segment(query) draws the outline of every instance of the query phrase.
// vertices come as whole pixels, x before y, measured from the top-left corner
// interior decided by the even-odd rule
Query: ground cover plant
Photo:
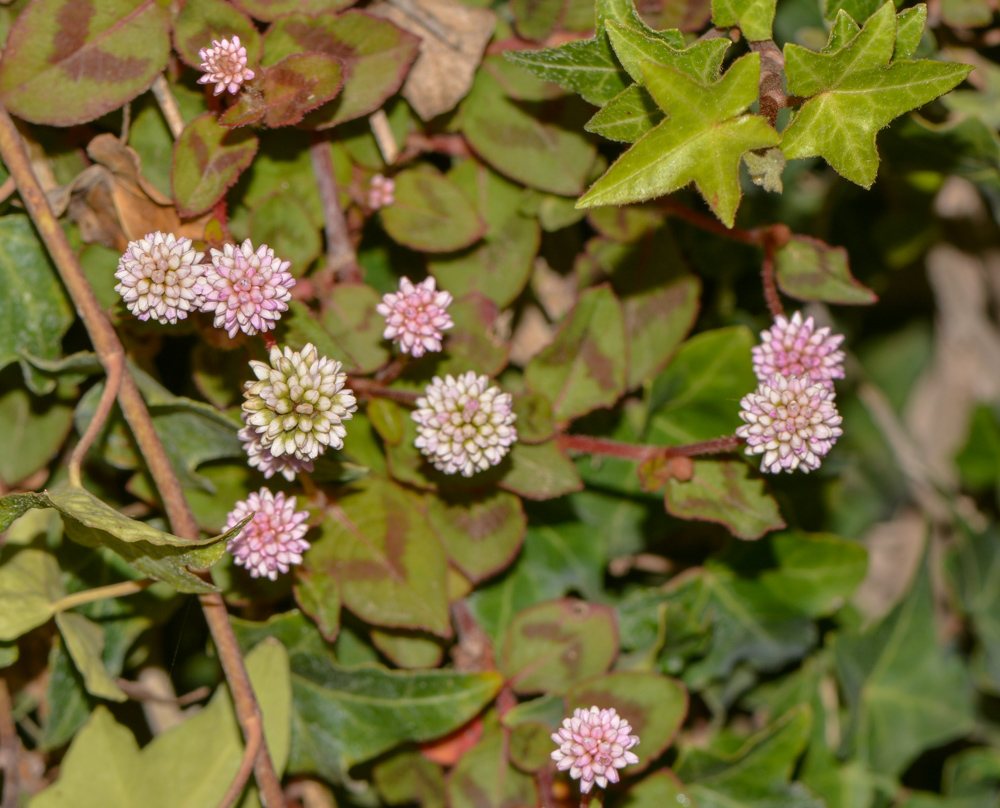
[[[606,805],[624,808],[988,808],[1000,794],[1000,251],[1000,32],[991,0],[640,0],[3,0],[0,11],[0,807],[240,806],[494,808]]]

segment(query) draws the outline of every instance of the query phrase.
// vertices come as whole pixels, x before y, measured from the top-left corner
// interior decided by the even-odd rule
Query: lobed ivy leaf
[[[897,29],[895,45],[892,60],[910,59],[919,45],[925,28],[927,17],[927,6],[924,2],[913,7],[902,10],[897,16]]]
[[[633,84],[612,99],[589,120],[585,126],[587,131],[605,138],[622,142],[633,143],[639,140],[665,118],[664,113],[657,105],[647,90],[638,84]]]
[[[156,0],[32,0],[17,17],[6,40],[0,65],[0,97],[12,113],[31,122],[56,126],[69,126],[93,120],[119,107],[146,90],[166,65],[170,50],[168,9]]]
[[[702,83],[710,83],[718,80],[725,55],[732,41],[724,37],[718,37],[695,43],[687,47],[676,48],[676,42],[667,43],[662,36],[663,32],[653,32],[643,24],[641,29],[611,20],[606,20],[606,31],[618,60],[632,79],[640,85],[645,83],[641,63],[645,61],[673,68]]]
[[[211,208],[238,179],[240,175],[250,164],[258,149],[258,139],[250,132],[232,132],[220,126],[214,115],[207,113],[193,120],[186,126],[174,147],[171,180],[174,200],[181,216],[195,216]]]
[[[760,67],[758,54],[749,54],[736,61],[719,81],[705,84],[673,68],[642,62],[645,85],[658,105],[668,116],[621,156],[578,202],[579,207],[638,202],[664,195],[693,182],[712,209],[727,227],[732,227],[740,199],[739,168],[742,155],[748,151],[777,145],[781,138],[759,115],[740,115],[757,98]]]
[[[794,44],[784,46],[788,92],[809,98],[783,133],[782,147],[788,160],[820,155],[846,179],[867,188],[875,181],[879,161],[876,143],[877,132],[905,112],[918,108],[952,89],[968,76],[973,66],[925,60],[891,60],[896,46],[897,22],[894,4],[888,1],[867,22],[859,34],[841,49],[830,53],[816,53]]]
[[[712,0],[712,19],[715,26],[722,28],[738,26],[745,38],[752,42],[772,39],[772,30],[777,0]]]
[[[395,176],[395,203],[382,211],[381,218],[386,231],[395,241],[417,250],[431,252],[448,252],[467,247],[479,239],[486,230],[487,224],[478,214],[470,198],[460,187],[429,165],[413,169],[406,169]]]
[[[848,44],[860,32],[861,27],[846,10],[838,10],[829,34],[826,46],[822,49],[822,53],[830,53],[839,50]]]
[[[388,21],[361,11],[351,11],[338,15],[331,12],[328,3],[321,14],[290,13],[275,20],[265,37],[263,65],[268,68],[289,56],[307,51],[322,53],[341,60],[344,64],[344,87],[338,97],[307,115],[302,125],[309,128],[325,129],[374,111],[399,89],[419,51],[419,38]]]
[[[855,279],[849,269],[847,251],[841,247],[833,247],[820,240],[808,236],[794,235],[788,242],[777,250],[775,256],[775,272],[778,285],[785,294],[803,301],[819,300],[829,303],[851,305],[865,305],[875,303],[878,299],[875,293]]]
[[[625,325],[621,305],[608,284],[582,292],[551,343],[529,362],[525,369],[525,380],[530,390],[543,395],[552,402],[553,417],[558,421],[580,416],[598,408],[612,406],[625,390],[627,366]]]
[[[247,51],[248,66],[253,70],[259,61],[262,53],[262,38],[251,20],[232,5],[224,0],[187,0],[181,9],[174,24],[173,31],[174,46],[181,59],[191,67],[198,69],[203,61],[199,55],[199,50],[211,46],[211,42],[224,39],[231,40],[233,36],[238,36],[241,44]]]
[[[520,694],[543,693],[562,693],[579,681],[608,670],[617,655],[618,639],[614,613],[609,607],[578,600],[566,599],[541,604],[519,611],[508,624],[502,645],[499,667],[511,689]]]

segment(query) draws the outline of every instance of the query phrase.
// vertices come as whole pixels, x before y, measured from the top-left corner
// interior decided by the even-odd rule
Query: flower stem
[[[688,457],[734,451],[746,442],[737,436],[728,436],[702,442],[678,446],[665,446],[633,444],[583,435],[561,433],[556,436],[556,442],[562,450],[616,457],[640,462],[656,457],[668,458],[673,457]]]
[[[419,393],[387,387],[379,382],[356,376],[349,376],[347,386],[351,388],[355,394],[369,398],[385,398],[403,404],[413,406],[420,395]]]
[[[339,192],[332,159],[330,140],[325,133],[316,132],[312,134],[309,149],[315,175],[319,189],[324,214],[327,262],[327,269],[342,281],[352,283],[360,283],[362,279],[354,249],[351,243],[346,219],[340,205]]]
[[[0,102],[0,156],[16,183],[22,200],[53,260],[107,372],[117,363],[124,365],[125,353],[117,334],[84,275],[73,249],[53,212],[32,168],[23,140],[5,107]],[[199,539],[199,528],[157,433],[138,387],[127,368],[123,371],[119,393],[119,403],[156,485],[174,532],[186,539]],[[222,597],[218,592],[199,596],[199,598],[232,694],[237,715],[245,738],[250,737],[250,728],[254,720],[259,720],[260,712]],[[265,743],[257,756],[255,770],[263,801],[267,808],[285,808],[284,796]]]

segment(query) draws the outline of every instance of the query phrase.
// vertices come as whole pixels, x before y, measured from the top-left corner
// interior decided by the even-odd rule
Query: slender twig
[[[77,309],[106,371],[114,362],[124,362],[124,348],[83,273],[75,254],[34,174],[24,143],[5,107],[0,102],[0,157],[14,178],[23,202],[44,242]],[[119,402],[160,494],[174,533],[186,539],[199,539],[199,528],[157,433],[138,387],[127,369],[123,372],[119,395]],[[200,595],[201,604],[232,694],[238,719],[246,737],[248,723],[261,715],[221,594]],[[282,808],[285,804],[280,784],[264,743],[257,758],[256,773],[264,804],[269,808]]]
[[[168,83],[164,75],[160,74],[154,81],[151,89],[154,95],[174,139],[178,139],[184,130],[185,125],[178,105],[171,91]]]
[[[733,451],[744,444],[744,439],[734,436],[728,436],[702,442],[678,446],[665,446],[634,444],[576,434],[559,433],[556,437],[557,444],[562,450],[615,457],[642,462],[655,457],[669,458],[674,457],[690,457],[705,454],[713,454]]]
[[[344,282],[358,282],[362,280],[354,249],[351,243],[346,220],[340,205],[339,192],[333,165],[330,142],[326,133],[317,132],[311,135],[310,154],[321,198],[324,215],[327,256],[327,268]]]
[[[377,144],[386,164],[391,166],[399,156],[399,149],[389,123],[388,117],[383,109],[379,109],[369,117],[369,124]]]
[[[766,118],[773,128],[776,124],[778,111],[788,105],[788,98],[784,91],[783,82],[784,58],[781,51],[772,40],[749,42],[751,50],[760,54],[759,103],[760,113]]]
[[[248,725],[245,735],[246,745],[244,754],[237,774],[219,804],[218,808],[230,808],[240,797],[254,767],[256,760],[263,745],[263,731],[260,719],[257,715]]]
[[[75,593],[64,597],[52,604],[52,612],[62,612],[80,605],[106,599],[117,597],[122,597],[138,593],[152,585],[155,581],[149,578],[122,582]]]
[[[376,381],[382,384],[389,384],[400,376],[407,364],[410,357],[409,354],[403,354],[401,353],[385,366],[378,371],[375,376]]]
[[[778,248],[785,245],[790,238],[791,232],[787,226],[778,224],[765,229],[762,244],[764,254],[761,266],[761,276],[764,298],[772,317],[784,316],[784,310],[776,282],[775,269],[775,255]]]
[[[0,769],[3,773],[4,779],[3,797],[0,808],[18,808],[20,787],[19,778],[19,763],[20,741],[13,718],[12,703],[6,679],[0,675]]]
[[[758,229],[748,230],[736,227],[728,228],[721,222],[713,217],[688,208],[669,196],[659,200],[659,205],[669,214],[682,219],[702,229],[735,241],[760,246],[763,233]]]
[[[140,683],[118,677],[116,683],[132,701],[147,702],[174,705],[178,707],[183,707],[205,699],[211,694],[211,688],[204,686],[199,687],[179,697],[174,697],[159,695],[152,692],[147,687]]]
[[[69,480],[72,486],[82,488],[81,466],[87,453],[110,414],[118,395],[121,385],[124,368],[124,360],[120,354],[115,354],[107,361],[107,376],[105,386],[91,421],[71,455],[68,465]]]
[[[408,405],[414,405],[421,394],[416,392],[391,388],[372,380],[360,377],[350,376],[347,385],[353,390],[355,394],[367,398],[384,398]]]

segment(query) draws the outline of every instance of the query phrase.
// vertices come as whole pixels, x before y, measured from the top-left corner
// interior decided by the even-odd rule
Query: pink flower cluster
[[[231,338],[240,330],[249,335],[274,329],[275,321],[287,310],[295,280],[289,270],[290,262],[276,258],[273,250],[262,244],[255,252],[249,238],[240,245],[225,244],[222,251],[211,249],[211,263],[202,264],[204,254],[194,250],[190,239],[157,232],[130,243],[121,258],[115,276],[120,280],[115,288],[123,297],[130,311],[142,320],[152,318],[162,323],[175,323],[193,310],[215,314],[214,326],[225,329]]]
[[[202,84],[215,83],[214,95],[219,95],[227,90],[233,94],[237,93],[244,82],[254,78],[255,74],[248,66],[248,55],[238,36],[233,36],[231,41],[226,39],[219,41],[213,40],[211,48],[204,48],[199,51],[199,57],[203,60],[200,68],[204,73],[197,82]]]
[[[368,206],[372,211],[394,204],[395,200],[394,195],[395,187],[395,183],[393,179],[387,178],[381,174],[375,174],[369,186],[367,200]]]
[[[580,780],[580,791],[585,794],[590,792],[594,784],[606,789],[608,783],[618,783],[619,777],[618,770],[639,762],[637,755],[630,750],[639,744],[640,738],[632,733],[631,725],[612,708],[603,709],[593,706],[588,710],[580,708],[575,709],[572,717],[564,719],[563,726],[550,737],[560,747],[550,754],[559,771],[569,771],[571,778]]]
[[[842,433],[842,419],[836,408],[833,380],[844,377],[844,352],[838,348],[845,337],[832,334],[828,326],[817,330],[812,316],[804,320],[797,311],[790,320],[782,315],[776,316],[773,327],[761,333],[762,344],[752,349],[754,371],[759,381],[758,389],[741,399],[739,416],[745,423],[736,429],[736,435],[746,440],[746,455],[761,455],[761,471],[769,473],[791,472],[797,469],[807,472],[818,469],[822,460]]]
[[[454,324],[447,310],[453,299],[448,292],[435,290],[435,278],[429,277],[418,284],[414,284],[404,276],[400,281],[400,292],[385,294],[382,301],[375,310],[387,319],[383,336],[399,345],[402,352],[411,354],[415,359],[420,357],[427,351],[434,352],[442,350],[443,331],[450,329]]]
[[[302,553],[309,549],[310,543],[303,538],[309,529],[305,522],[309,513],[295,510],[296,499],[281,492],[274,494],[267,488],[261,488],[258,493],[250,493],[246,500],[238,502],[228,516],[225,530],[230,530],[253,512],[253,517],[238,535],[227,543],[227,548],[234,557],[235,564],[246,568],[252,577],[266,577],[275,581],[279,573],[287,573],[290,565],[302,563]]]

